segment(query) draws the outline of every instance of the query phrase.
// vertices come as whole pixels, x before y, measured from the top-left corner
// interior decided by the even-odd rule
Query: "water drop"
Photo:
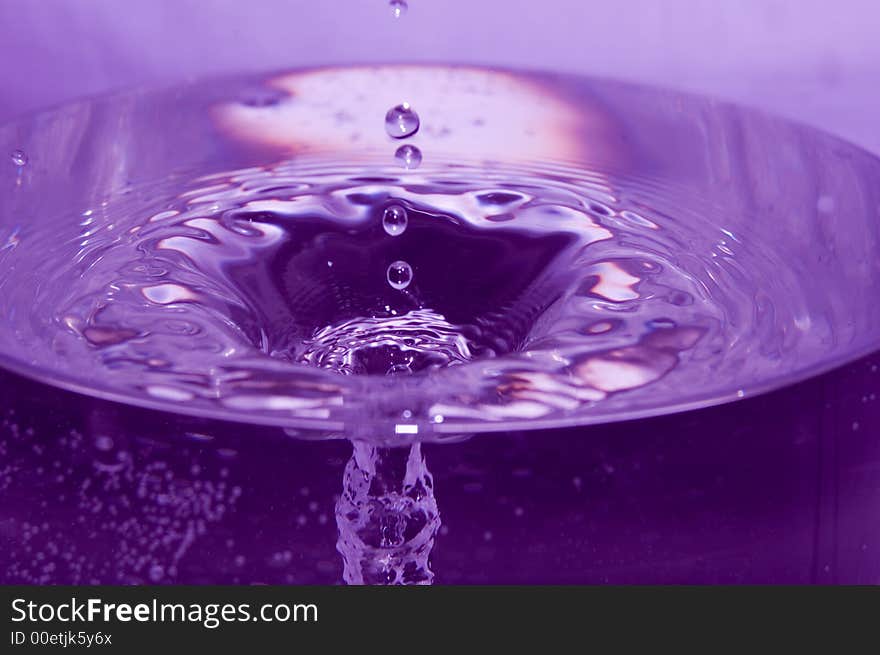
[[[410,145],[402,145],[395,153],[395,159],[403,165],[407,169],[413,169],[418,168],[422,161],[422,153],[417,147]]]
[[[17,149],[11,153],[11,158],[13,162],[16,166],[21,167],[25,166],[28,162],[28,158],[25,152],[19,149]]]
[[[407,262],[399,260],[391,264],[387,270],[387,280],[390,286],[397,290],[402,290],[408,287],[412,280],[413,276],[413,272],[411,267]]]
[[[414,111],[408,103],[404,103],[391,108],[386,114],[385,119],[385,129],[389,136],[398,139],[409,137],[417,132],[420,126],[420,122],[418,114]]]
[[[404,233],[408,224],[408,216],[405,208],[399,205],[392,205],[385,209],[383,216],[383,227],[385,232],[391,236],[398,236]]]
[[[395,18],[400,18],[406,14],[408,9],[408,3],[404,0],[390,0],[389,4],[391,8],[392,14]]]

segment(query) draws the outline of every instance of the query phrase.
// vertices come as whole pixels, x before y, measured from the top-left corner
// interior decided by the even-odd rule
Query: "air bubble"
[[[413,272],[411,267],[406,261],[396,261],[389,266],[386,274],[389,285],[396,290],[403,290],[407,288],[413,279]]]
[[[391,236],[398,236],[404,233],[408,224],[408,216],[405,208],[399,205],[393,205],[386,208],[383,215],[383,228],[386,233]]]
[[[385,129],[389,136],[397,139],[406,138],[413,135],[419,130],[420,124],[419,116],[411,107],[408,103],[403,103],[392,108],[386,113],[385,120]]]
[[[423,156],[421,152],[417,147],[410,145],[404,145],[397,149],[395,153],[395,159],[407,169],[413,169],[418,168],[422,161]]]
[[[95,447],[99,450],[105,452],[110,451],[114,446],[114,442],[112,438],[108,436],[101,435],[95,438]]]
[[[18,149],[11,152],[11,158],[13,162],[16,166],[21,167],[25,166],[28,162],[28,155],[22,150]]]

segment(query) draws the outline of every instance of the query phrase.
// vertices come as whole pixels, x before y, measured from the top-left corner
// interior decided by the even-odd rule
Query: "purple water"
[[[825,370],[877,347],[880,321],[875,304],[851,300],[876,294],[880,164],[872,157],[829,136],[757,113],[669,92],[569,77],[433,67],[302,71],[269,79],[237,79],[71,106],[4,130],[0,143],[27,154],[26,164],[8,166],[0,208],[0,360],[10,370],[99,399],[110,414],[153,410],[173,450],[214,441],[213,431],[249,433],[232,451],[264,448],[263,434],[356,441],[333,507],[306,511],[303,524],[337,529],[346,582],[423,583],[434,579],[429,556],[441,532],[438,505],[419,442],[461,439],[476,432],[561,428],[662,414],[746,398]],[[179,580],[179,564],[195,542],[239,502],[248,485],[225,483],[221,467],[202,484],[201,471],[141,468],[132,459],[137,448],[115,419],[100,418],[58,442],[91,461],[95,477],[83,477],[57,453],[58,485],[75,478],[78,521],[90,523],[83,506],[118,507],[113,515],[144,511],[161,495],[184,520],[127,517],[139,537],[114,571],[35,576],[21,549],[13,553],[8,580]],[[384,96],[400,98],[400,87],[429,107],[406,158],[382,129]],[[16,488],[17,464],[3,473],[5,488]],[[18,545],[24,545],[19,518],[10,517]],[[491,529],[474,528],[486,545],[494,539]],[[584,478],[576,474],[565,481],[579,492]]]
[[[212,178],[173,197],[152,186],[149,200],[164,208],[143,218],[107,203],[100,224],[94,214],[78,219],[86,238],[42,247],[43,261],[32,271],[48,281],[41,295],[21,286],[6,297],[37,304],[51,326],[46,350],[70,371],[102,371],[95,383],[132,396],[229,412],[257,412],[284,425],[299,418],[341,420],[351,411],[379,425],[406,417],[412,425],[462,421],[546,418],[592,412],[624,390],[638,403],[638,391],[674,372],[680,384],[707,384],[710,374],[735,358],[734,341],[748,349],[752,336],[777,327],[762,324],[752,299],[761,275],[780,268],[773,258],[700,219],[684,224],[645,210],[645,201],[631,201],[642,213],[605,204],[612,189],[589,179],[585,172],[558,169],[538,173],[429,165],[404,176],[390,168],[298,162]],[[790,324],[802,298],[780,284],[779,300],[769,302],[764,315]],[[382,222],[387,208],[405,207],[408,227],[393,239]],[[676,402],[671,381],[665,391],[650,391],[652,405]],[[686,242],[706,256],[682,257]],[[378,377],[391,374],[413,376],[399,382]],[[57,267],[57,261],[75,261],[72,271]],[[338,375],[374,376],[352,382]],[[371,388],[375,395],[367,404],[361,396]]]

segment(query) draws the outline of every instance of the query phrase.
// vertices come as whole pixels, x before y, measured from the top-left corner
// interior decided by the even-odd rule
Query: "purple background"
[[[375,61],[454,61],[552,69],[616,77],[708,93],[762,107],[816,125],[880,152],[876,116],[880,114],[880,38],[880,11],[873,0],[746,0],[718,3],[695,0],[629,0],[625,3],[582,0],[411,0],[409,13],[399,22],[391,18],[386,0],[260,0],[248,3],[226,0],[126,0],[123,10],[116,0],[0,0],[0,119],[73,97],[143,84],[166,84],[209,73],[264,70],[324,63]]]

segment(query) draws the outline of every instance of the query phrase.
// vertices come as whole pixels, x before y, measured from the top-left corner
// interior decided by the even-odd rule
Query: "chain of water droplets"
[[[420,127],[420,120],[417,113],[408,102],[404,102],[389,109],[385,117],[385,128],[388,135],[395,139],[406,139],[416,134]],[[422,163],[422,153],[415,145],[405,144],[395,150],[394,158],[406,169],[415,169]],[[405,15],[408,9],[408,4],[403,0],[390,0],[390,5],[394,18],[399,19]]]
[[[420,117],[407,101],[388,109],[385,118],[385,131],[392,139],[406,139],[416,134],[420,127]],[[383,217],[383,227],[388,236],[400,236],[406,231],[408,220],[406,208],[400,205],[392,205],[385,210]],[[413,280],[413,268],[405,261],[399,260],[390,264],[386,270],[386,278],[389,285],[395,290],[404,291]],[[404,144],[397,149],[394,156],[397,161],[407,169],[417,168],[422,162],[422,153],[417,147],[410,144]],[[409,5],[403,0],[390,0],[390,6],[394,17],[398,19],[405,15]]]

